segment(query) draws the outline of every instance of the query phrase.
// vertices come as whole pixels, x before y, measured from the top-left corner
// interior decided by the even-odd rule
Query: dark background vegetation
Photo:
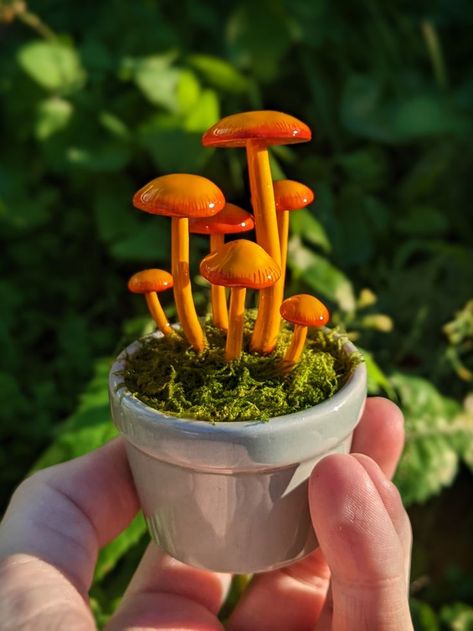
[[[222,115],[247,109],[277,109],[294,114],[312,126],[315,138],[311,144],[277,149],[273,155],[273,176],[300,179],[314,188],[318,197],[311,209],[292,214],[289,290],[315,292],[331,306],[335,317],[367,352],[371,390],[398,400],[406,415],[408,440],[397,480],[413,522],[415,541],[412,580],[412,607],[417,630],[473,629],[473,537],[472,479],[473,455],[473,222],[471,213],[473,80],[472,55],[473,4],[467,0],[359,0],[236,0],[232,2],[193,0],[70,2],[51,0],[29,3],[0,0],[0,208],[1,270],[0,286],[1,500],[4,505],[15,484],[34,467],[60,461],[94,448],[113,435],[107,407],[106,376],[110,357],[126,340],[150,328],[143,301],[126,293],[126,278],[140,267],[169,265],[169,226],[166,221],[136,212],[129,203],[133,191],[156,175],[173,171],[201,172],[220,184],[229,200],[249,205],[243,151],[202,149],[199,136]],[[92,594],[99,623],[108,617],[145,544],[143,523],[138,517],[129,531],[102,553]],[[205,310],[206,286],[196,277],[195,294],[201,311]],[[206,251],[205,239],[193,239],[194,262]]]

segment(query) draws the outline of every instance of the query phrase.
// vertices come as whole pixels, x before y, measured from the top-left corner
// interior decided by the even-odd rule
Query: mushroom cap
[[[228,202],[221,211],[210,217],[191,219],[189,223],[189,229],[191,233],[200,234],[232,234],[250,231],[254,228],[254,219],[251,214],[239,207]]]
[[[173,287],[173,278],[171,274],[166,271],[158,269],[147,269],[138,272],[131,276],[128,282],[128,289],[133,293],[142,294],[154,292],[161,292]]]
[[[256,289],[262,289],[273,285],[281,277],[281,271],[279,266],[267,253],[262,247],[251,241],[240,239],[226,244],[204,258],[200,265],[200,272],[208,281],[215,285],[222,285],[228,287],[242,287]]]
[[[223,193],[213,182],[201,176],[189,174],[169,174],[154,179],[137,191],[133,197],[133,205],[140,210],[153,214],[175,217],[202,217],[214,215],[224,207],[225,201]]]
[[[202,144],[207,147],[244,147],[248,140],[259,140],[267,146],[299,143],[311,140],[311,131],[308,126],[293,116],[281,112],[266,110],[237,113],[224,118],[207,130],[202,137]]]
[[[303,326],[316,327],[324,326],[329,321],[330,315],[326,306],[319,300],[313,296],[306,294],[298,294],[287,299],[281,304],[280,311],[282,317],[289,322]]]
[[[289,211],[301,209],[311,204],[314,199],[314,193],[309,187],[297,181],[283,179],[285,180],[278,180],[274,182],[274,191],[276,207],[276,211]]]

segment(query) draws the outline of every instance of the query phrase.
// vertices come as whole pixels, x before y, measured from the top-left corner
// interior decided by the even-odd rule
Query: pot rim
[[[250,433],[254,435],[260,432],[267,432],[269,427],[273,433],[286,432],[289,425],[295,425],[305,424],[309,415],[312,427],[320,423],[326,422],[327,415],[336,412],[361,390],[366,389],[367,371],[365,362],[360,363],[354,370],[345,384],[330,398],[312,407],[285,415],[272,417],[267,422],[256,419],[244,421],[208,421],[168,415],[146,404],[128,390],[118,373],[124,368],[126,357],[133,354],[139,347],[141,341],[150,337],[162,337],[162,333],[157,331],[133,342],[121,351],[113,363],[109,375],[109,385],[111,397],[119,399],[121,406],[139,411],[147,417],[148,421],[154,421],[159,424],[165,423],[169,431],[189,434],[205,434],[220,435],[223,440],[236,439]],[[348,341],[344,347],[348,353],[359,352],[352,342]]]

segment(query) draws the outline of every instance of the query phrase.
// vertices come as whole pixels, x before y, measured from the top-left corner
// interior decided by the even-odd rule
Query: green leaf
[[[114,257],[121,260],[141,262],[150,261],[158,261],[164,265],[170,261],[170,224],[169,220],[159,217],[153,217],[150,222],[147,222],[136,229],[128,236],[122,239],[115,241],[111,247],[111,251]]]
[[[300,277],[307,285],[317,293],[330,299],[337,303],[342,310],[350,312],[354,310],[356,301],[351,283],[342,271],[333,266],[328,260],[315,253],[303,246],[299,236],[295,236],[290,239],[288,247],[288,264],[296,277]]]
[[[323,226],[314,216],[311,210],[307,209],[304,209],[290,213],[290,223],[291,233],[310,243],[319,247],[326,253],[330,252],[331,246],[327,235]]]
[[[406,504],[424,501],[452,482],[457,472],[459,461],[465,442],[473,440],[473,421],[465,422],[460,404],[454,400],[443,396],[433,385],[424,379],[396,372],[390,379],[400,398],[400,403],[406,418],[406,446],[396,476],[396,482]]]
[[[52,135],[64,129],[68,126],[73,114],[73,105],[68,101],[59,97],[51,97],[39,103],[36,117],[35,130],[35,135],[38,140],[44,140],[48,138]]]
[[[415,631],[440,631],[440,625],[437,619],[437,617],[433,609],[428,604],[416,599],[410,599],[410,609]]]
[[[112,423],[109,410],[108,391],[108,375],[111,364],[110,359],[101,359],[96,362],[94,375],[81,397],[78,407],[72,415],[58,427],[56,435],[51,444],[35,463],[34,470],[36,470],[62,462],[82,455],[101,446],[117,435],[117,431]]]
[[[86,76],[77,51],[71,46],[59,41],[33,41],[25,44],[18,50],[17,60],[22,69],[37,83],[46,90],[65,94],[75,92],[83,86]]]
[[[368,382],[368,390],[369,394],[378,394],[383,391],[391,398],[395,398],[395,391],[388,378],[377,363],[374,358],[373,354],[366,350],[358,347],[361,352],[362,352],[367,370]]]
[[[184,121],[184,128],[190,132],[202,133],[206,130],[220,118],[220,109],[218,97],[215,91],[211,90],[204,90],[201,95],[198,102],[195,105]]]
[[[107,574],[113,570],[118,562],[130,548],[136,544],[147,531],[145,521],[141,512],[139,513],[130,524],[127,529],[122,532],[119,536],[101,550],[99,556],[95,571],[94,581],[101,581]]]
[[[444,624],[448,625],[448,629],[452,631],[473,631],[473,607],[463,603],[454,603],[456,604],[443,606],[440,613],[440,618]]]
[[[214,56],[202,54],[195,54],[188,57],[188,63],[198,71],[199,73],[208,83],[221,90],[232,93],[240,93],[248,91],[249,87],[249,81],[236,68],[226,61]]]

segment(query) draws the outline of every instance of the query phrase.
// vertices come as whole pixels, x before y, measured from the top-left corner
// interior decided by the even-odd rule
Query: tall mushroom
[[[196,312],[192,294],[189,270],[189,232],[188,228],[189,218],[212,216],[224,208],[225,202],[223,194],[217,186],[209,180],[201,176],[186,174],[171,174],[156,178],[140,189],[133,197],[133,205],[145,212],[172,217],[172,273],[174,281],[174,296],[178,315],[184,334],[191,345],[199,352],[205,348],[205,337]]]
[[[133,293],[140,294],[144,294],[150,312],[159,330],[166,336],[175,335],[174,331],[167,321],[167,318],[158,298],[157,294],[173,287],[173,280],[172,275],[163,270],[157,269],[147,269],[136,273],[128,280],[128,289]]]
[[[283,361],[283,365],[284,369],[289,370],[299,362],[305,343],[307,335],[308,327],[320,327],[325,325],[329,320],[330,315],[325,305],[319,299],[307,294],[298,294],[287,299],[281,304],[280,313],[285,320],[295,325],[292,340],[286,351]]]
[[[311,140],[311,131],[305,124],[290,115],[273,111],[251,111],[225,117],[204,133],[202,140],[204,147],[246,147],[248,164],[250,186],[255,219],[257,241],[276,262],[280,265],[280,250],[272,179],[269,160],[268,147],[272,145],[294,144]],[[258,314],[251,342],[252,350],[265,354],[270,353],[276,345],[280,322],[279,308],[280,304],[272,287],[261,292]]]
[[[200,234],[210,234],[210,253],[214,252],[219,248],[224,245],[224,234],[236,234],[251,231],[254,227],[254,222],[253,217],[250,213],[231,203],[227,203],[221,211],[213,216],[190,220],[189,227],[191,233]],[[213,321],[216,326],[225,331],[228,329],[228,314],[225,287],[217,285],[211,285],[211,298]]]
[[[243,335],[245,300],[247,288],[258,289],[266,288],[274,284],[279,278],[281,273],[279,265],[271,258],[261,246],[250,241],[241,239],[227,243],[214,252],[206,256],[202,261],[200,267],[201,274],[213,284],[231,288],[229,323],[225,352],[225,360],[230,361],[236,359],[240,356],[242,347]]]

